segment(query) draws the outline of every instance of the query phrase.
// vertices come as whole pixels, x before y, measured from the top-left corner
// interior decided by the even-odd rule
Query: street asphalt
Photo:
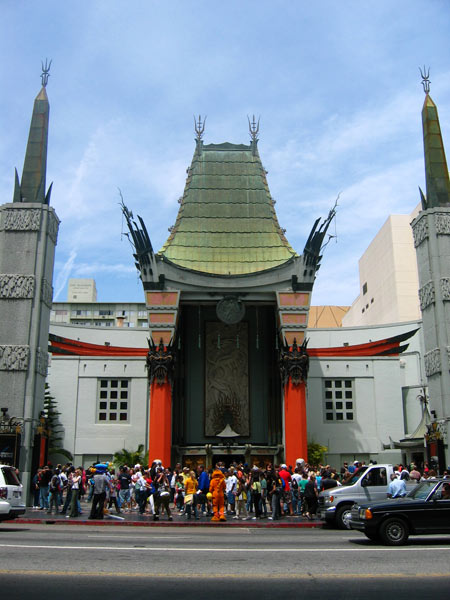
[[[450,586],[450,536],[412,537],[404,547],[386,547],[368,540],[360,532],[315,528],[284,527],[280,528],[252,527],[243,522],[237,527],[198,527],[196,523],[180,528],[164,525],[157,528],[136,528],[130,523],[121,527],[106,527],[91,521],[81,528],[45,520],[37,524],[6,522],[0,525],[0,596],[9,600],[31,597],[38,600],[85,600],[107,596],[126,600],[144,596],[153,599],[211,600],[231,595],[235,599],[251,600],[280,599],[304,597],[308,600],[319,598],[332,599],[405,599],[447,597]]]

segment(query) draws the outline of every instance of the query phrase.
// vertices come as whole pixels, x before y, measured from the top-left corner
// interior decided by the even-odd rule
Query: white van
[[[12,519],[25,513],[26,508],[25,503],[23,487],[19,480],[13,467],[0,464],[0,521]]]

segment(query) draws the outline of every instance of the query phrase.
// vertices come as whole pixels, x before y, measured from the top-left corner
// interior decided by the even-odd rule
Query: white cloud
[[[58,300],[60,295],[66,288],[67,283],[70,276],[72,272],[73,266],[77,256],[77,253],[75,249],[72,249],[70,253],[68,258],[61,268],[57,270],[57,275],[55,279],[55,286],[54,301]]]

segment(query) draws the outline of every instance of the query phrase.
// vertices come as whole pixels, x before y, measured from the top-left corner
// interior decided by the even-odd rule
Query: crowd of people
[[[365,463],[357,460],[352,464],[344,463],[339,472],[328,465],[315,467],[299,459],[294,467],[285,464],[277,465],[268,464],[260,467],[236,462],[227,467],[219,461],[214,469],[207,469],[202,465],[192,468],[178,464],[173,468],[166,468],[156,459],[148,469],[140,465],[121,465],[117,470],[113,464],[94,464],[87,469],[80,467],[76,468],[70,463],[53,467],[49,464],[38,469],[33,479],[34,509],[58,513],[75,518],[82,514],[80,500],[84,499],[91,503],[89,519],[101,519],[114,508],[117,515],[137,511],[142,515],[152,516],[155,521],[164,513],[168,520],[173,520],[173,511],[190,519],[210,518],[215,521],[222,521],[229,517],[236,520],[261,519],[278,520],[285,516],[297,517],[312,520],[316,518],[319,492],[354,481],[366,467]],[[433,477],[437,474],[425,464],[421,472],[412,464],[409,469],[399,465],[395,465],[395,477],[400,481]]]

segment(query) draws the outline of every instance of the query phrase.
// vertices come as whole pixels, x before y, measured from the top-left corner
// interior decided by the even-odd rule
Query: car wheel
[[[386,520],[381,526],[380,531],[380,535],[383,542],[388,545],[402,545],[406,543],[409,535],[409,529],[407,523],[401,519],[393,517]]]
[[[350,529],[349,521],[351,516],[351,511],[352,505],[345,505],[338,508],[336,512],[336,524],[339,529]]]

